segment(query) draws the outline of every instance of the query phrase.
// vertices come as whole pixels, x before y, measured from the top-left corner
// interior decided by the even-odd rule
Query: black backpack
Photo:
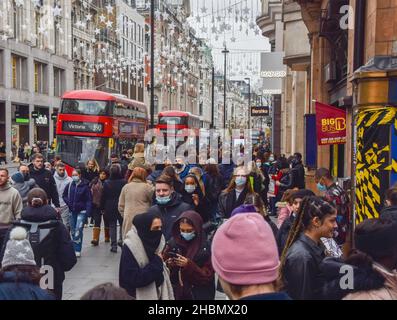
[[[23,220],[13,223],[14,226],[20,226],[26,229],[28,235],[28,239],[32,247],[36,263],[38,266],[42,266],[43,264],[52,266],[56,263],[57,257],[56,259],[57,246],[56,231],[59,224],[59,220],[51,220],[43,222],[33,222]]]

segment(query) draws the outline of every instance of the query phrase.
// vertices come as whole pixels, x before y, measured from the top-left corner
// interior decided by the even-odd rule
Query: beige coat
[[[151,167],[145,163],[144,153],[134,153],[133,156],[132,160],[128,166],[128,169],[132,171],[134,168],[139,167],[143,168],[146,170],[147,170]]]
[[[393,272],[388,271],[380,265],[375,263],[373,268],[381,274],[386,280],[383,288],[375,290],[357,292],[353,293],[347,295],[343,300],[397,300],[397,271],[391,271]]]
[[[127,233],[131,230],[133,218],[137,215],[142,213],[146,213],[152,204],[152,200],[154,189],[154,187],[147,183],[133,178],[133,181],[123,187],[119,200],[118,207],[120,213],[124,218],[122,230],[123,239],[125,239]]]

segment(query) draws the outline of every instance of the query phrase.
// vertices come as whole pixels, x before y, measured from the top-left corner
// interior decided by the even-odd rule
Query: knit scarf
[[[152,283],[145,287],[140,288],[136,288],[136,300],[174,300],[173,288],[172,287],[169,275],[169,271],[165,264],[163,264],[163,272],[164,280],[161,286],[157,288],[155,282]],[[146,253],[142,242],[134,225],[132,229],[128,232],[124,243],[129,249],[137,261],[140,268],[143,268],[150,263]],[[165,245],[165,239],[166,238],[162,237],[161,241],[156,253],[158,253],[162,251]]]

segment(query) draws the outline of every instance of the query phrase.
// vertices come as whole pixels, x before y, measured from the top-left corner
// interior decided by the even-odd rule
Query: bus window
[[[105,101],[83,100],[73,100],[67,99],[62,102],[62,114],[70,114],[93,115],[110,115],[110,108],[111,102]]]

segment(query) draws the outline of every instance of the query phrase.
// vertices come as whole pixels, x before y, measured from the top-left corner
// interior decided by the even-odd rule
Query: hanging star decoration
[[[96,34],[94,35],[99,35],[100,33],[100,29],[99,28],[95,28],[94,33]]]
[[[86,16],[86,21],[91,21],[92,17],[92,14],[88,13],[89,14],[86,14],[85,18]]]
[[[201,8],[201,11],[204,15],[207,11],[207,7],[206,9],[205,5]]]
[[[42,5],[41,4],[41,0],[32,0],[33,3],[35,7],[41,7]]]
[[[53,16],[56,17],[60,17],[61,15],[62,8],[58,7],[60,6],[55,6],[52,10]]]
[[[99,19],[101,23],[105,23],[106,19],[106,18],[102,13],[99,17]]]
[[[105,7],[107,11],[107,12],[109,15],[113,13],[113,7],[110,3]]]
[[[161,12],[158,10],[156,10],[155,13],[155,17],[157,20],[161,19]]]
[[[1,37],[1,38],[3,41],[7,41],[8,39],[8,38],[7,34],[3,34]]]

